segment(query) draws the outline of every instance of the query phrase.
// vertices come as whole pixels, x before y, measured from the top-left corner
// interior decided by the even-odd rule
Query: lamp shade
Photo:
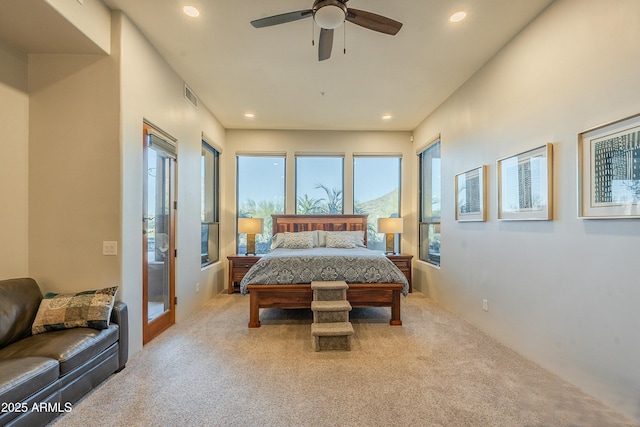
[[[243,234],[261,234],[263,227],[263,218],[238,218],[238,233]]]
[[[378,232],[383,233],[403,233],[403,218],[378,218]]]

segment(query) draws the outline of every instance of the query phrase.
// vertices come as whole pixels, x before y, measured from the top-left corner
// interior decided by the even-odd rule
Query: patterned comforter
[[[402,293],[406,296],[408,292],[408,282],[403,273],[381,252],[358,247],[349,249],[317,247],[310,249],[290,249],[278,248],[263,256],[246,274],[240,284],[240,290],[242,294],[247,294],[247,284],[305,284],[314,281],[345,281],[349,283],[398,283],[405,284]]]

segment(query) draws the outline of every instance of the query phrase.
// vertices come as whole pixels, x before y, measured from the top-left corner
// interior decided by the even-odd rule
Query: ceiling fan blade
[[[391,35],[396,35],[402,26],[402,23],[386,17],[369,12],[355,9],[349,8],[347,13],[346,20],[353,23],[368,29],[379,32]]]
[[[290,22],[306,18],[312,16],[313,12],[311,9],[303,10],[281,14],[259,19],[250,22],[255,28],[259,28],[271,26]]]
[[[320,34],[319,41],[318,58],[319,62],[327,59],[330,58],[332,49],[333,42],[334,30],[332,29],[326,29],[322,28]]]

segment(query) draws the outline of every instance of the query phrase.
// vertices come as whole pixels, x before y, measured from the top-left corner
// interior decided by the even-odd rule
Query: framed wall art
[[[498,220],[552,220],[552,144],[546,144],[536,148],[516,155],[497,160],[498,194]]]
[[[612,218],[640,218],[640,113],[633,116],[587,130],[578,134],[578,217],[599,219]]]
[[[487,214],[486,203],[486,171],[487,167],[483,165],[465,172],[455,175],[455,190],[456,196],[455,200],[456,210],[455,219],[460,222],[481,221],[486,221]]]

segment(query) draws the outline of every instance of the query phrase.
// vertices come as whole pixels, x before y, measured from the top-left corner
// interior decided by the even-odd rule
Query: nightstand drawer
[[[401,270],[409,270],[411,267],[411,261],[409,260],[393,260],[394,264]]]
[[[254,265],[256,261],[255,259],[247,260],[242,260],[235,259],[233,262],[234,269],[244,269],[247,271]]]
[[[413,256],[406,254],[387,254],[387,256],[405,276],[409,284],[409,292],[412,292],[412,283],[411,274],[412,276],[411,264]]]
[[[232,281],[235,282],[240,282],[248,271],[250,267],[246,268],[234,268],[232,274]]]
[[[237,290],[239,290],[239,284],[250,269],[261,257],[261,255],[246,256],[235,254],[227,257],[229,261],[229,274],[228,293],[232,293]]]

